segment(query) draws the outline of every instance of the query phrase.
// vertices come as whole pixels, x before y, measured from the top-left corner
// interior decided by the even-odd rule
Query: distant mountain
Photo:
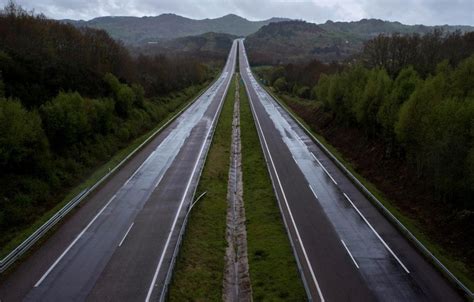
[[[318,24],[281,18],[273,18],[262,21],[250,21],[237,15],[231,14],[219,18],[196,20],[172,14],[164,14],[153,17],[101,17],[86,21],[61,20],[79,27],[91,27],[105,30],[114,38],[122,41],[131,48],[136,49],[143,53],[177,53],[200,54],[212,57],[221,57],[225,46],[230,48],[230,37],[246,37],[246,44],[250,54],[249,58],[255,63],[270,64],[298,61],[316,58],[323,61],[342,60],[358,52],[362,47],[365,41],[381,34],[391,34],[395,33],[408,34],[416,33],[423,34],[438,29],[449,32],[457,30],[464,31],[473,31],[474,27],[468,26],[447,26],[405,25],[399,22],[393,22],[376,19],[363,19],[359,21],[347,22],[338,22],[328,21],[322,24]]]
[[[239,36],[246,36],[255,32],[263,26],[275,22],[289,20],[281,18],[273,18],[262,21],[251,21],[233,14],[230,14],[219,18],[198,20],[187,18],[173,14],[162,14],[162,15],[151,17],[101,17],[86,21],[62,20],[63,22],[70,23],[78,27],[84,26],[106,30],[115,39],[121,40],[126,44],[136,45],[176,38],[203,34],[208,32],[223,33]]]
[[[367,39],[374,37],[380,34],[398,33],[403,34],[408,34],[417,33],[422,34],[430,32],[436,29],[438,29],[449,32],[457,30],[464,31],[473,31],[474,27],[470,26],[464,26],[460,25],[456,26],[446,25],[435,26],[415,25],[406,25],[399,22],[384,21],[379,19],[361,19],[360,21],[344,22],[338,22],[328,21],[323,24],[318,25],[327,31],[344,33],[352,35],[356,35],[362,38]]]
[[[157,43],[149,43],[138,46],[132,49],[134,54],[157,55],[164,54],[168,55],[172,54],[178,56],[182,55],[198,57],[202,59],[218,59],[222,60],[226,58],[231,47],[234,39],[239,38],[236,36],[223,33],[206,33],[201,35],[184,37],[168,40],[163,40]]]
[[[263,27],[255,33],[247,37],[245,41],[247,49],[249,53],[249,57],[254,63],[265,64],[276,64],[286,62],[301,61],[310,58],[316,58],[325,61],[337,60],[348,56],[362,45],[362,39],[351,37],[343,33],[341,34],[328,31],[316,24],[302,21],[284,21],[286,22],[273,23]]]
[[[439,29],[448,32],[457,30],[464,31],[474,31],[474,27],[468,26],[443,26],[405,25],[398,22],[391,22],[374,19],[363,19],[356,22],[336,22],[328,21],[323,24],[316,24],[303,21],[285,21],[271,24],[264,26],[254,34],[249,35],[246,39],[246,47],[249,53],[249,59],[255,64],[275,64],[301,61],[311,59],[317,59],[324,61],[342,60],[360,51],[365,41],[381,34],[391,34],[395,33],[408,34],[416,33],[423,34]]]

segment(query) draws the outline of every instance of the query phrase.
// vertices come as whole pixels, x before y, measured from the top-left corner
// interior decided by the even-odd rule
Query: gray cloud
[[[17,3],[29,10],[33,9],[37,12],[41,12],[49,17],[59,19],[67,18],[87,20],[98,16],[115,15],[151,16],[169,12],[197,19],[214,18],[230,13],[234,13],[252,20],[260,20],[276,16],[305,20],[320,23],[327,20],[342,21],[351,21],[363,18],[378,18],[386,20],[397,21],[407,24],[425,24],[429,25],[442,24],[459,24],[474,25],[474,0],[87,0],[17,0]],[[8,0],[0,0],[2,7]]]

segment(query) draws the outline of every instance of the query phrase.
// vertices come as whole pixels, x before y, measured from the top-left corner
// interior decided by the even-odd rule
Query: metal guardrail
[[[181,227],[178,237],[177,242],[173,251],[173,252],[169,268],[166,275],[163,288],[160,297],[159,301],[164,302],[167,294],[169,285],[171,281],[173,271],[182,242],[183,237],[185,232],[189,215],[194,205],[208,192],[206,191],[199,196],[188,208]]]
[[[83,199],[87,192],[87,189],[85,189],[76,196],[62,208],[57,212],[44,224],[33,233],[25,240],[20,244],[3,259],[0,262],[0,273],[4,272],[5,270],[19,258],[46,233],[57,223],[65,216]]]
[[[120,168],[159,133],[166,127],[175,120],[190,106],[204,94],[214,83],[218,77],[217,77],[191,101],[184,107],[174,115],[164,124],[160,128],[155,131],[144,141],[121,161],[112,169],[92,186],[83,190],[57,212],[19,245],[0,261],[0,274],[4,272],[17,260],[23,255],[37,242],[53,227],[59,222],[73,209],[99,186]]]
[[[455,285],[467,295],[470,299],[474,301],[474,293],[453,274],[429,249],[420,242],[412,232],[401,222],[379,201],[377,197],[372,194],[345,166],[345,165],[338,160],[324,144],[320,142],[306,126],[301,122],[299,120],[268,88],[260,83],[260,84],[272,97],[292,118],[312,139],[323,151],[359,189],[365,196],[369,198],[396,227],[413,243],[424,256],[428,259]]]
[[[183,235],[186,228],[188,216],[192,209],[195,204],[208,192],[206,191],[199,196],[194,202],[189,205],[187,212],[182,224],[177,242],[171,258],[170,264],[164,281],[162,290],[159,298],[159,302],[164,302],[166,299],[168,293],[168,289],[171,281],[174,268],[181,244]],[[200,168],[198,177],[196,178],[197,180],[201,179],[202,172],[207,159],[212,142],[212,139],[216,130],[218,122],[218,118],[214,125],[210,125],[213,127],[206,140],[209,140],[207,149]],[[220,116],[231,83],[234,78],[235,73],[233,71],[231,80],[228,83],[226,87],[224,92],[222,101],[220,106],[218,115]],[[196,194],[198,184],[196,184],[192,196],[193,199]]]

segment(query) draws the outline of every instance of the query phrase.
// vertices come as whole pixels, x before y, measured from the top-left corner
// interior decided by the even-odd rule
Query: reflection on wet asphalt
[[[247,73],[262,105],[280,134],[282,139],[290,151],[298,166],[304,175],[310,187],[318,198],[307,202],[318,202],[324,211],[340,238],[354,258],[361,272],[369,287],[379,298],[385,301],[391,300],[396,301],[407,301],[414,300],[419,301],[424,299],[424,295],[412,279],[408,271],[390,252],[375,232],[364,220],[354,208],[344,194],[328,175],[302,138],[310,142],[309,138],[303,131],[257,82],[247,66]]]
[[[167,136],[156,148],[117,192],[111,200],[97,216],[85,231],[81,234],[77,238],[57,261],[30,292],[25,300],[35,301],[39,300],[56,301],[69,300],[72,296],[76,300],[84,300],[92,288],[126,232],[161,180],[194,129],[200,123],[206,125],[203,129],[211,128],[211,120],[205,114],[218,93],[226,84],[230,72],[224,71],[214,84],[178,117],[171,127],[173,127]],[[227,64],[233,63],[229,59]]]

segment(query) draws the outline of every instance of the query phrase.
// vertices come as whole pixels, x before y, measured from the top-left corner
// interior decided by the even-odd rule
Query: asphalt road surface
[[[251,106],[262,146],[282,213],[303,275],[308,294],[315,301],[458,301],[463,300],[452,287],[378,211],[310,138],[279,104],[257,83],[250,70],[243,43],[240,40],[239,53],[241,74],[251,101]]]
[[[125,301],[156,300],[162,293],[163,285],[181,224],[194,193],[226,92],[234,72],[238,42],[234,42],[225,67],[219,78],[205,93],[130,161],[104,185],[37,250],[0,284],[0,301]]]

